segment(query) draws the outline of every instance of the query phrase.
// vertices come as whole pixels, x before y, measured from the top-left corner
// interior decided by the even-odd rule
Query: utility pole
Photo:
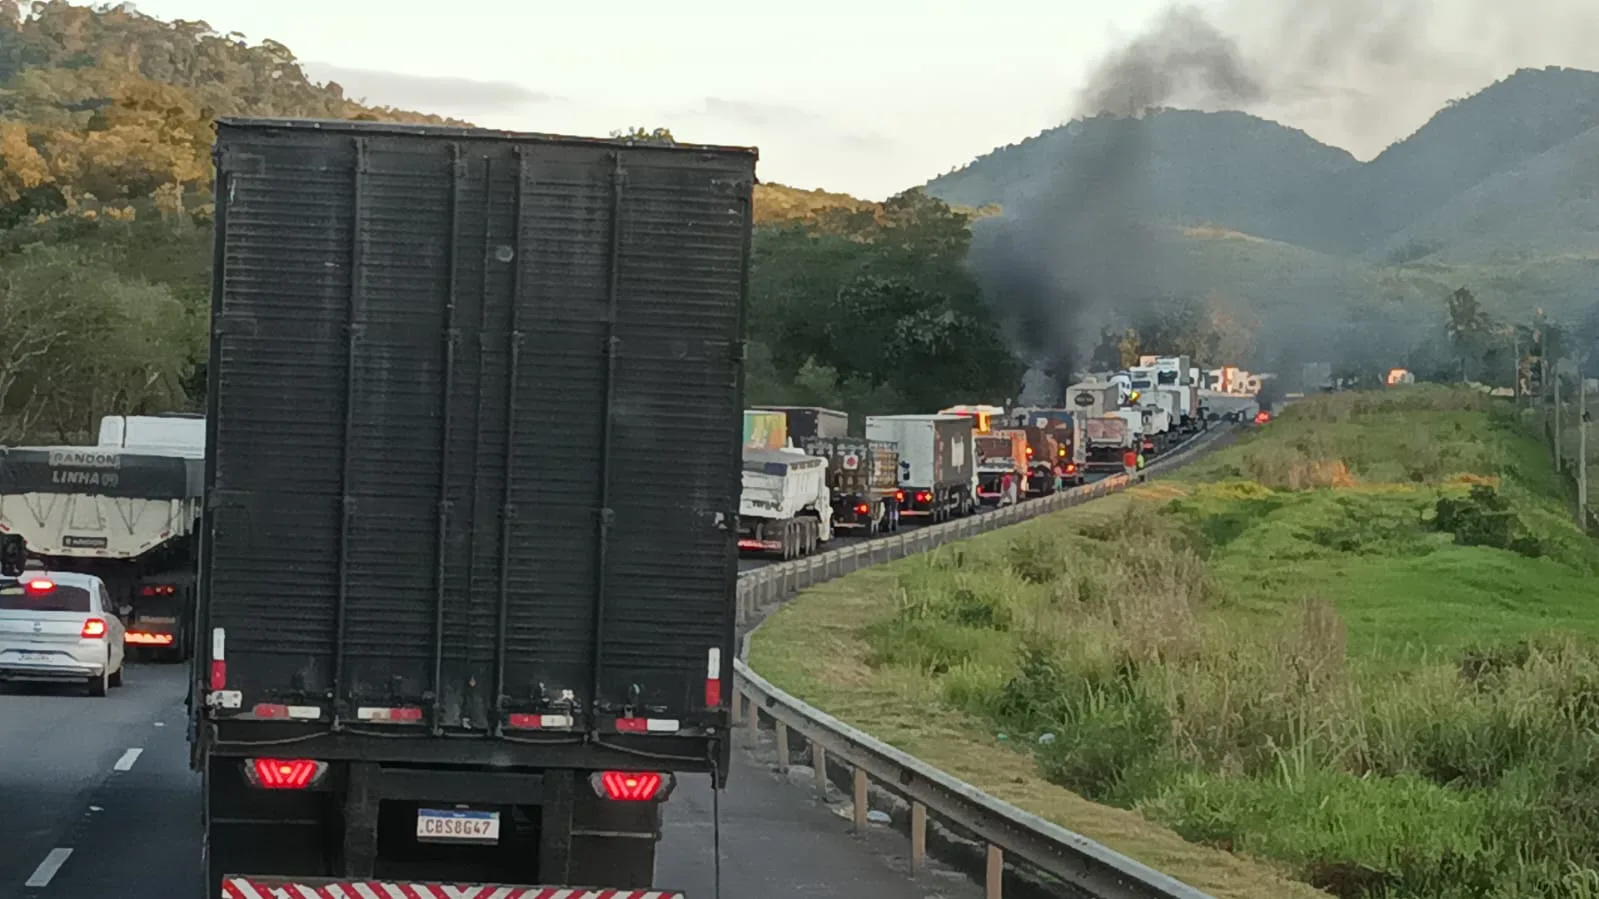
[[[1553,443],[1554,459],[1557,475],[1563,473],[1562,464],[1562,424],[1560,386],[1560,361],[1557,357],[1552,367],[1553,398],[1554,404],[1554,422]]]
[[[1588,426],[1586,406],[1586,379],[1579,364],[1578,372],[1579,388],[1579,399],[1578,422],[1579,428],[1578,451],[1578,524],[1585,532],[1587,528],[1588,506],[1588,482],[1587,477],[1588,463],[1587,438]]]

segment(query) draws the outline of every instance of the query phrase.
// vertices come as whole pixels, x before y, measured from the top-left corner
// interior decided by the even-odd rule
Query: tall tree
[[[1487,340],[1494,329],[1494,323],[1470,290],[1463,286],[1454,291],[1449,298],[1446,330],[1459,362],[1461,381],[1469,380],[1469,362],[1475,358],[1480,358],[1486,349]]]

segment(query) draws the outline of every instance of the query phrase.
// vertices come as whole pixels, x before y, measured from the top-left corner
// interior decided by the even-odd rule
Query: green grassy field
[[[987,790],[1222,897],[1355,896],[1430,897],[1585,897],[1599,893],[1599,553],[1572,525],[1545,452],[1507,405],[1464,391],[1422,387],[1385,393],[1333,395],[1297,403],[1272,425],[1161,483],[826,584],[775,614],[753,641],[752,664],[783,688]]]

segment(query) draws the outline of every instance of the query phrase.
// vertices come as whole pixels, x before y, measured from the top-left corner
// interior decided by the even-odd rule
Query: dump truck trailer
[[[0,532],[22,535],[29,554],[50,569],[100,576],[126,629],[125,641],[131,655],[169,661],[185,661],[192,653],[194,633],[196,536],[203,511],[205,420],[198,415],[107,416],[102,419],[98,445],[90,446],[16,447],[0,449]]]

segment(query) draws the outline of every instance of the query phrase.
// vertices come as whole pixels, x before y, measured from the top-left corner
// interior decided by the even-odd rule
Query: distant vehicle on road
[[[104,696],[111,687],[122,686],[125,655],[125,632],[105,584],[96,576],[72,572],[32,570],[16,576],[0,577],[0,679],[51,682],[85,681],[91,696]]]

